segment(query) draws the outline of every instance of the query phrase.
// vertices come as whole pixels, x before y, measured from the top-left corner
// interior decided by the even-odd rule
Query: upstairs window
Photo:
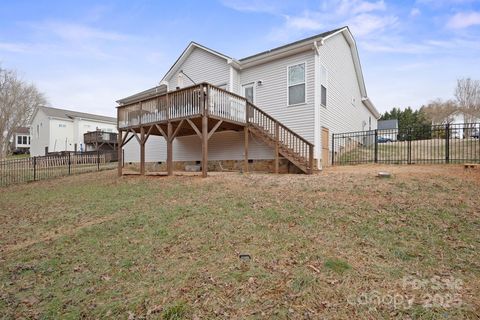
[[[325,86],[323,85],[321,85],[321,105],[325,107],[327,106],[327,90]]]
[[[322,106],[325,107],[327,106],[327,69],[323,66],[321,64],[320,69],[320,96],[321,94],[320,101]]]
[[[305,70],[305,63],[294,65],[288,67],[288,105],[292,105],[301,104],[306,102],[306,93]]]

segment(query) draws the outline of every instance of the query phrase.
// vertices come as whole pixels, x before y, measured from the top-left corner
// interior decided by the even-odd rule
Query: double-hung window
[[[301,104],[306,102],[306,91],[305,70],[305,63],[294,65],[288,67],[288,105],[292,105]]]

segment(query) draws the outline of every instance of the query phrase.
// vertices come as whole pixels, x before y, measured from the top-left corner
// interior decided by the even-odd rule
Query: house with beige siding
[[[194,42],[190,43],[164,76],[158,86],[119,100],[118,113],[119,145],[123,146],[124,163],[140,163],[141,172],[145,172],[145,163],[166,164],[171,170],[193,163],[198,163],[206,175],[207,167],[213,168],[240,167],[244,170],[250,170],[260,167],[278,171],[296,169],[308,173],[328,165],[331,157],[330,139],[333,133],[376,129],[379,114],[367,94],[356,44],[348,26],[323,33],[241,59],[236,59]]]

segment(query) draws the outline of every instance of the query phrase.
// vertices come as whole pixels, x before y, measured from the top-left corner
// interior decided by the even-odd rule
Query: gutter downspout
[[[322,131],[321,132],[320,99],[321,99],[320,94],[319,88],[320,78],[320,47],[324,45],[324,39],[320,37],[320,40],[313,41],[313,48],[315,53],[314,58],[315,63],[314,68],[315,73],[314,80],[314,93],[315,91],[314,100],[314,119],[315,123],[314,128],[314,143],[315,153],[317,160],[317,168],[322,171],[322,160],[321,162],[322,152],[321,143],[322,139],[321,135]]]

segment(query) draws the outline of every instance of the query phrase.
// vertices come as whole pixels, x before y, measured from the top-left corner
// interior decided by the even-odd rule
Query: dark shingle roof
[[[284,45],[271,49],[240,59],[239,61],[243,61],[255,57],[269,53],[300,43],[312,40],[318,38],[322,38],[326,37],[347,27],[343,27],[325,32],[306,38]]]
[[[391,129],[398,129],[398,121],[397,119],[393,119],[391,120],[379,120],[377,124],[377,128],[380,130]]]
[[[81,118],[100,121],[116,123],[117,122],[116,118],[112,117],[105,116],[86,113],[74,111],[55,108],[42,106],[38,108],[43,111],[47,116],[58,118],[66,119]]]
[[[14,133],[21,134],[29,134],[30,129],[28,128],[30,127],[17,127],[14,131]]]

